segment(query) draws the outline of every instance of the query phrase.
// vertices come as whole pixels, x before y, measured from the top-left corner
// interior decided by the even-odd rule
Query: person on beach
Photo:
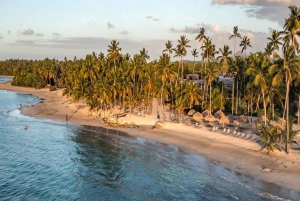
[[[158,110],[157,113],[157,118],[160,119],[160,115]]]
[[[20,108],[22,108],[22,103],[20,103]]]

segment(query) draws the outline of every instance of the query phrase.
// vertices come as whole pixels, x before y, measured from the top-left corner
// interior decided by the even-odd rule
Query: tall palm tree
[[[168,40],[170,41],[167,41],[167,43],[165,43],[166,48],[167,49],[163,50],[163,54],[165,51],[166,53],[167,51],[170,58],[173,51],[172,45],[172,41]]]
[[[108,58],[113,60],[114,66],[116,69],[116,62],[121,56],[120,51],[123,49],[119,47],[119,42],[116,42],[116,40],[112,40],[111,43],[111,45],[108,45],[108,51],[107,49],[108,55],[107,54]]]
[[[284,38],[285,46],[287,49],[290,44],[293,45],[296,50],[299,50],[299,43],[297,39],[297,36],[300,36],[300,8],[298,8],[294,5],[295,6],[290,6],[289,5],[290,13],[289,17],[285,19],[285,22],[283,28],[285,30],[280,33],[284,35]]]
[[[264,54],[268,59],[270,62],[272,61],[271,56],[273,53],[275,49],[273,45],[271,45],[273,44],[269,42],[264,50]]]
[[[231,60],[230,54],[231,56],[232,52],[233,51],[228,50],[230,49],[229,46],[225,45],[224,45],[223,49],[219,48],[219,52],[222,54],[215,59],[220,60],[220,64],[222,64],[223,68],[223,72],[225,72],[228,70],[226,69],[225,68],[226,65],[227,67],[229,60]]]
[[[198,84],[193,81],[189,81],[183,91],[184,95],[182,103],[183,101],[183,105],[184,104],[188,105],[189,108],[192,108],[193,104],[198,105],[202,99],[201,94],[200,96],[201,90]]]
[[[273,73],[275,72],[275,76],[273,78],[273,84],[275,85],[282,84],[282,82],[285,82],[286,86],[286,90],[285,105],[286,121],[288,125],[289,124],[289,107],[290,103],[289,100],[290,86],[295,77],[299,76],[300,74],[300,58],[296,56],[295,46],[291,45],[283,52],[283,56],[281,57],[277,52],[274,56],[275,60],[274,64],[270,67],[270,72]],[[286,141],[288,142],[289,140],[289,133],[290,135],[289,125],[285,128],[287,129],[286,134]],[[286,144],[286,152],[289,153],[289,151],[288,144]],[[285,77],[284,81],[281,79]]]
[[[198,53],[200,52],[197,52],[197,49],[193,49],[191,52],[193,57],[194,57],[194,63],[193,70],[193,74],[195,71],[195,58],[198,57]]]
[[[233,34],[229,37],[229,40],[233,38],[234,38],[234,56],[237,56],[235,55],[236,53],[236,38],[240,38],[241,40],[241,35],[238,31],[238,26],[234,26],[233,30]]]
[[[240,47],[242,47],[242,53],[245,52],[245,58],[246,60],[246,55],[247,47],[252,47],[250,43],[250,39],[246,36],[244,36],[240,44]]]
[[[202,74],[203,66],[204,57],[203,54],[203,49],[201,47],[205,44],[201,44],[201,42],[202,42],[206,39],[205,32],[205,28],[201,27],[203,28],[200,28],[199,34],[196,36],[195,40],[198,40],[200,44],[200,48],[202,52],[201,53],[201,59],[202,57],[201,62],[202,60],[201,64],[202,62],[201,67],[202,67],[201,74],[201,80],[203,80]],[[204,93],[203,86],[204,85],[201,85],[201,88]]]
[[[182,62],[180,62],[182,59],[184,53],[181,47],[179,46],[178,46],[172,50],[175,52],[174,58],[177,57],[179,58],[179,65],[177,71],[178,69],[177,78],[178,80],[179,78],[179,76],[180,72],[179,74],[180,67],[180,63]]]
[[[284,38],[280,36],[280,32],[276,31],[278,30],[273,30],[272,33],[271,37],[268,37],[267,40],[271,41],[267,44],[269,44],[274,47],[274,50],[279,50],[279,45],[283,45],[281,41]]]
[[[250,67],[246,70],[246,74],[251,75],[254,77],[254,85],[257,87],[259,87],[262,95],[264,108],[265,124],[266,127],[267,108],[266,110],[266,99],[265,95],[268,88],[267,84],[267,80],[269,73],[269,66],[267,61],[264,57],[262,53],[261,52],[256,54]]]
[[[187,52],[187,48],[190,48],[191,46],[187,44],[191,41],[187,39],[185,35],[182,35],[178,41],[178,48],[179,46],[182,50],[182,59],[185,55],[186,57]],[[181,76],[183,80],[183,60],[182,62],[182,71]]]
[[[140,49],[140,55],[142,59],[143,63],[147,63],[147,60],[151,59],[150,58],[149,54],[148,56],[148,52],[147,49],[146,51],[144,47],[141,51]]]
[[[212,85],[211,87],[212,81],[216,79],[218,75],[218,72],[217,65],[213,64],[215,63],[210,63],[209,61],[209,65],[207,71],[207,76],[206,74],[205,78],[207,82],[208,84],[209,82],[210,93],[209,98],[210,96],[210,114],[212,114],[211,99],[211,91]]]

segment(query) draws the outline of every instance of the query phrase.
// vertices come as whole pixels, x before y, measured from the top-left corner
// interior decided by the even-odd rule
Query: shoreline
[[[185,126],[181,124],[166,123],[166,129],[151,129],[157,119],[146,116],[142,117],[131,115],[121,119],[125,121],[132,121],[141,126],[137,129],[111,128],[128,133],[131,136],[144,138],[156,142],[175,145],[186,152],[198,154],[214,164],[219,165],[244,174],[253,176],[267,182],[273,183],[288,189],[295,190],[300,192],[300,153],[292,150],[289,155],[282,152],[276,151],[267,155],[265,151],[260,151],[260,145],[254,142],[215,132],[208,131],[205,127],[199,129]],[[76,104],[72,102],[71,98],[62,97],[62,90],[50,92],[49,89],[36,89],[32,88],[11,86],[11,82],[0,83],[0,89],[15,92],[34,95],[41,99],[46,99],[31,107],[26,107],[21,109],[22,115],[30,116],[41,119],[49,119],[61,122],[66,122],[66,115],[68,115],[68,121],[80,125],[86,125],[106,127],[94,113],[88,117],[89,111],[81,100]],[[271,172],[263,172],[263,167],[271,168]]]

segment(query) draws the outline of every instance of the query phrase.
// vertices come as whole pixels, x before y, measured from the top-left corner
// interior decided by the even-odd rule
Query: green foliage
[[[56,91],[58,89],[54,86],[52,86],[49,88],[50,92],[52,91]]]

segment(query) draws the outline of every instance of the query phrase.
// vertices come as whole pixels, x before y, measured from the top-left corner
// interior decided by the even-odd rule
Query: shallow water
[[[37,102],[36,97],[4,91],[0,91],[0,182],[0,200],[286,200],[282,197],[295,199],[299,196],[299,192],[286,190],[278,191],[278,186],[261,181],[257,179],[215,165],[206,160],[201,156],[184,152],[175,146],[152,142],[139,138],[131,137],[123,133],[111,134],[95,132],[93,127],[84,127],[71,124],[59,123],[49,120],[41,120],[21,115],[18,108],[21,101],[24,106]],[[24,130],[24,125],[28,125],[28,130]]]

